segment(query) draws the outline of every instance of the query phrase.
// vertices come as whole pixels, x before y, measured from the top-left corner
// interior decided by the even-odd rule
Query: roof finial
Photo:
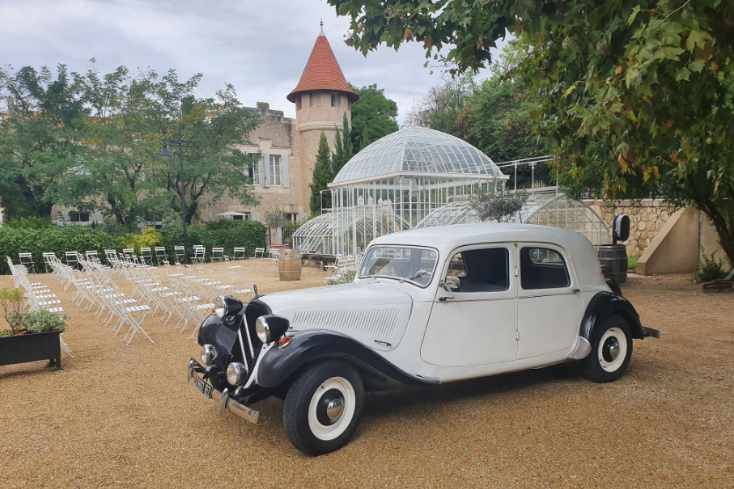
[[[320,34],[323,35],[324,35],[323,25],[324,26],[323,18],[321,18],[320,21]]]

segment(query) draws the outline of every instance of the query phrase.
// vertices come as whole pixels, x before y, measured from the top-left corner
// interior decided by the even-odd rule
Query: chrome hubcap
[[[623,366],[627,356],[629,347],[627,337],[624,331],[618,327],[612,327],[607,330],[599,341],[598,346],[598,358],[599,364],[603,370],[612,373],[617,371]]]
[[[320,422],[325,425],[331,425],[337,422],[344,412],[344,398],[341,392],[335,389],[331,389],[322,395],[317,408],[317,417]]]
[[[603,346],[603,353],[604,359],[608,362],[612,362],[618,357],[620,350],[619,342],[617,338],[613,337],[609,337],[606,341]]]

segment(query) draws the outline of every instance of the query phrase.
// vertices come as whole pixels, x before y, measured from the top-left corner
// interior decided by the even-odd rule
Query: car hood
[[[324,329],[341,333],[351,337],[372,348],[386,350],[394,348],[400,341],[404,333],[412,311],[413,302],[410,294],[406,292],[403,285],[373,281],[361,281],[343,285],[336,285],[278,293],[263,296],[258,299],[268,305],[273,313],[287,318],[290,322],[291,329],[297,331]]]

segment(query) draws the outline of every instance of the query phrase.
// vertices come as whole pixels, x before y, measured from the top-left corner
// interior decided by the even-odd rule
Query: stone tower
[[[289,101],[296,104],[296,123],[293,129],[294,155],[299,164],[294,176],[300,184],[294,186],[293,190],[297,193],[296,200],[307,215],[309,211],[310,183],[312,179],[318,146],[321,134],[325,134],[333,151],[337,129],[341,129],[344,113],[351,124],[351,106],[358,98],[346,80],[327,39],[322,30],[316,40],[298,84],[287,97]]]

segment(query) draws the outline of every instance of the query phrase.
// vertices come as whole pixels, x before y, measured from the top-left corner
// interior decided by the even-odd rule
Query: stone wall
[[[625,214],[629,216],[631,221],[630,238],[626,244],[628,256],[640,257],[655,236],[669,218],[678,210],[669,204],[657,199],[642,199],[640,200],[622,200],[607,202],[599,200],[585,200],[584,202],[595,210],[606,223],[611,226],[613,217],[618,214]]]

